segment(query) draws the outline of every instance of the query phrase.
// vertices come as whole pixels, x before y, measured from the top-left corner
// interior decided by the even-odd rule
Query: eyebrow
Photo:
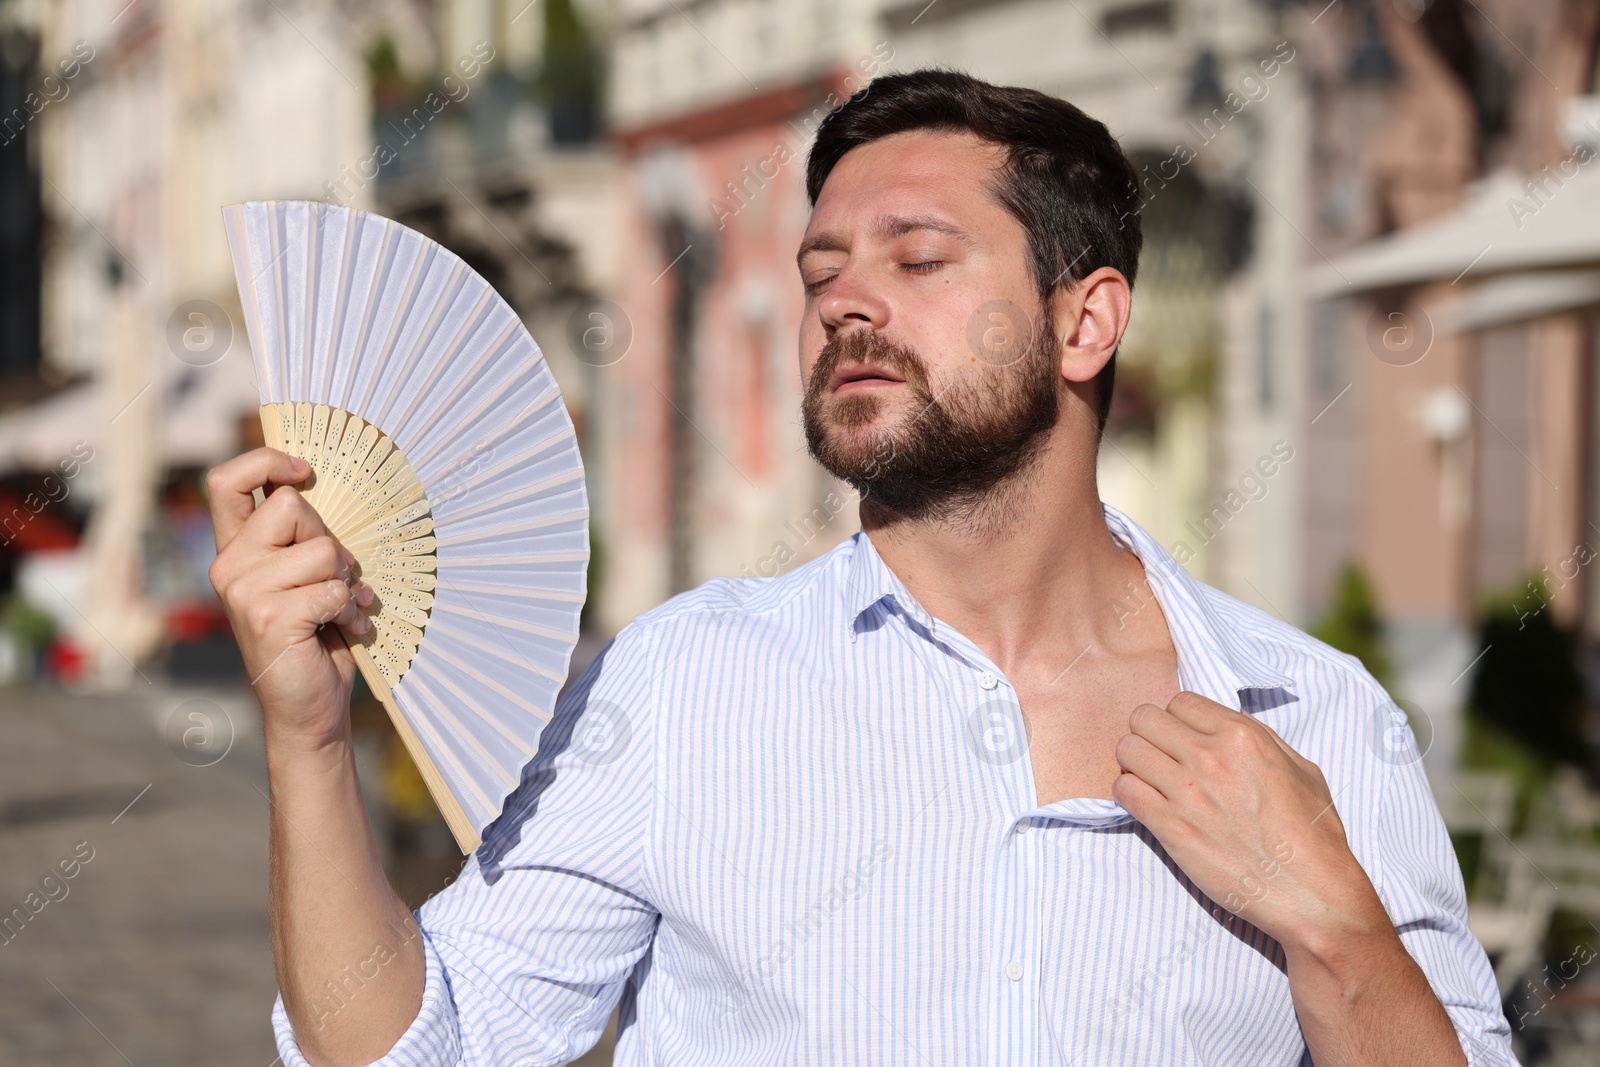
[[[942,234],[968,246],[975,244],[969,233],[934,215],[886,215],[878,216],[871,227],[871,235],[880,239],[890,239],[925,230]],[[796,265],[799,270],[805,256],[815,252],[847,250],[847,244],[841,236],[830,232],[822,232],[814,235],[802,243],[796,255]]]

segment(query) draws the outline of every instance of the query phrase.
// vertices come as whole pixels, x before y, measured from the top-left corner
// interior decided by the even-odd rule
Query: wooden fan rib
[[[421,613],[425,621],[434,603],[433,591],[420,589],[405,583],[383,580],[369,583],[374,589],[381,604],[401,603]],[[422,627],[418,627],[419,641]],[[408,627],[416,624],[407,621]]]
[[[344,528],[359,520],[365,512],[366,502],[385,488],[378,481],[378,473],[394,450],[394,443],[369,422],[356,414],[349,417],[363,424],[362,434],[355,444],[355,450],[346,466],[345,482],[348,490],[328,517],[323,518],[323,522]]]
[[[346,502],[338,517],[341,522],[357,520],[365,522],[366,516],[405,489],[412,481],[407,477],[396,477],[410,468],[403,455],[393,447],[392,441],[385,436],[380,436],[356,478],[357,491]],[[372,470],[376,460],[376,470]]]
[[[385,556],[417,554],[421,552],[432,552],[436,550],[436,541],[427,549],[411,550],[407,546],[414,540],[432,536],[434,520],[428,515],[416,522],[381,535],[354,536],[343,544],[359,558],[379,559]]]
[[[412,716],[402,709],[400,701],[389,687],[361,645],[355,644],[350,647],[358,665],[372,690],[386,709],[414,763],[417,767],[464,853],[471,853],[481,842],[474,820],[468,816],[454,790],[445,779],[412,722]],[[417,715],[417,719],[424,729],[428,729],[425,716]]]
[[[403,583],[408,576],[415,574],[432,574],[437,577],[435,558],[431,550],[421,550],[414,553],[404,554],[396,553],[379,556],[358,557],[364,578],[369,575],[375,580],[384,580]]]
[[[355,536],[369,542],[379,540],[403,526],[409,525],[431,514],[432,505],[424,494],[420,483],[414,483],[371,511],[363,513]]]
[[[389,559],[431,557],[437,550],[437,539],[431,534],[423,537],[381,546],[366,553],[366,558],[376,564]]]
[[[341,490],[334,505],[323,519],[332,528],[347,533],[351,526],[356,503],[366,491],[367,487],[363,472],[376,467],[388,450],[386,439],[379,435],[376,428],[351,413],[346,413],[345,433],[339,447],[338,474]]]
[[[376,628],[382,630],[390,645],[395,648],[409,650],[404,657],[408,668],[421,644],[425,631],[403,617],[385,612],[380,612],[371,617]]]
[[[326,477],[326,469],[322,461],[325,450],[325,442],[330,419],[330,409],[325,405],[313,404],[311,428],[305,458],[312,468],[312,473],[308,480],[309,484],[302,492],[306,499],[320,514],[325,508],[325,502],[331,499]]]

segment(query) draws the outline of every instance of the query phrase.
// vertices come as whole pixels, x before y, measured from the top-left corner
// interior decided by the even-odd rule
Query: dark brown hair
[[[849,150],[893,134],[916,130],[964,131],[1005,148],[1008,156],[993,187],[997,201],[1017,219],[1027,235],[1035,281],[1044,307],[1058,284],[1074,284],[1101,266],[1114,267],[1133,285],[1142,241],[1136,172],[1107,127],[1067,101],[1028,88],[996,86],[948,68],[931,68],[880,76],[856,92],[822,121],[807,160],[806,192],[813,207],[831,170]],[[1103,432],[1110,408],[1115,366],[1115,355],[1095,378],[1098,427]]]

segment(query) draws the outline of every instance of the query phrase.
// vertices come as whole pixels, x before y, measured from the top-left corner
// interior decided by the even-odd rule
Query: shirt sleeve
[[[1486,953],[1469,928],[1465,889],[1457,857],[1420,762],[1402,759],[1389,765],[1378,812],[1378,858],[1373,883],[1405,947],[1417,962],[1453,1022],[1470,1067],[1518,1067],[1511,1045],[1510,1027],[1502,1009],[1496,980]],[[1413,738],[1408,752],[1418,752]]]
[[[413,1067],[565,1064],[593,1047],[622,991],[653,939],[659,914],[651,903],[648,858],[655,811],[652,638],[645,625],[635,620],[609,643],[586,672],[563,693],[517,788],[456,879],[415,911],[425,950],[426,978],[420,1013],[393,1047],[369,1067]],[[271,1016],[284,1067],[307,1067],[279,996]]]

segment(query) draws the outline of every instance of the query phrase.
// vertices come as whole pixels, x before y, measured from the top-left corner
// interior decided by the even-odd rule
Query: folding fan
[[[413,230],[376,215],[316,202],[270,201],[229,206],[223,213],[257,374],[266,444],[307,460],[313,471],[300,489],[334,534],[358,559],[358,573],[377,593],[367,611],[375,626],[360,638],[343,634],[366,681],[388,712],[464,853],[475,849],[531,758],[567,673],[586,589],[588,503],[574,428],[542,353],[510,306],[456,255]]]

